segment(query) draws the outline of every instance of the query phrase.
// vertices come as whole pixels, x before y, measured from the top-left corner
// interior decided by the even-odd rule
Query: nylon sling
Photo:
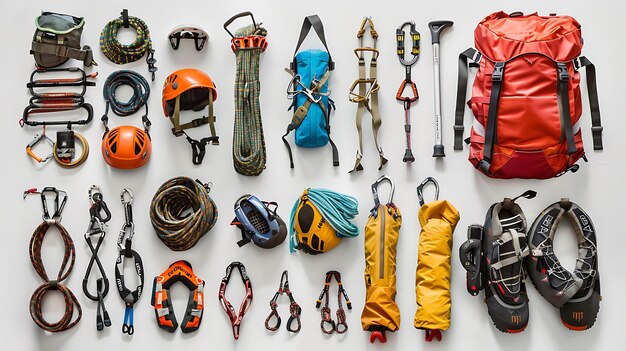
[[[352,85],[349,96],[350,101],[358,104],[356,116],[356,126],[359,138],[359,148],[357,151],[355,164],[350,173],[363,170],[361,163],[363,155],[362,130],[362,121],[366,108],[372,117],[372,126],[374,142],[379,154],[380,161],[379,170],[389,161],[384,156],[382,148],[378,145],[378,133],[382,122],[379,111],[378,102],[378,93],[380,86],[377,80],[377,59],[379,55],[376,45],[378,34],[370,17],[365,17],[357,34],[359,41],[360,47],[353,50],[358,59],[359,77]],[[368,24],[373,41],[373,47],[365,47],[363,44],[363,38],[365,33],[365,29]],[[371,52],[372,56],[370,61],[369,72],[369,77],[366,69],[364,52]],[[354,93],[354,90],[358,84],[359,90],[358,94]]]

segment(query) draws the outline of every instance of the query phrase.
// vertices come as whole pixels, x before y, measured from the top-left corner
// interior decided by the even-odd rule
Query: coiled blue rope
[[[357,237],[360,232],[358,227],[349,221],[358,214],[358,200],[354,197],[342,194],[325,189],[320,189],[308,188],[308,198],[311,201],[340,237]],[[290,252],[295,252],[297,245],[298,245],[294,227],[296,211],[301,201],[301,196],[295,203],[292,209],[290,217]]]

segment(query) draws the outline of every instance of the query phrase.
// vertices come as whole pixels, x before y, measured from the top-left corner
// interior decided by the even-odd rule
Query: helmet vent
[[[268,224],[260,213],[256,210],[252,210],[252,211],[248,213],[248,218],[256,230],[261,233],[267,233],[271,230],[270,229]]]

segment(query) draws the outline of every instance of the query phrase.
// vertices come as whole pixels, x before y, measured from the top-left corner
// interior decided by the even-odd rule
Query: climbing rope
[[[150,94],[150,88],[148,83],[144,77],[137,72],[126,70],[119,70],[110,74],[106,79],[103,90],[103,95],[106,102],[105,114],[101,118],[105,126],[105,133],[109,131],[108,124],[108,117],[109,109],[111,109],[115,115],[123,117],[131,115],[137,112],[141,107],[145,106],[145,113],[142,117],[144,128],[148,133],[151,123],[148,117],[148,106],[147,102]],[[117,99],[116,94],[117,89],[124,85],[129,86],[133,91],[133,95],[129,100],[124,102]]]
[[[128,11],[124,10],[121,16],[107,23],[101,32],[100,43],[101,50],[108,59],[117,64],[124,64],[137,61],[143,57],[147,51],[146,61],[148,65],[148,69],[152,76],[152,81],[155,81],[155,73],[158,69],[155,65],[154,52],[149,30],[144,21],[136,17],[128,16]],[[131,44],[121,44],[117,38],[118,32],[121,27],[128,28],[132,27],[136,32],[136,38]]]
[[[236,56],[235,105],[235,116],[233,140],[233,157],[235,170],[242,175],[257,176],[266,168],[266,151],[259,100],[260,92],[259,69],[260,54],[268,47],[265,38],[268,31],[260,24],[256,24],[253,18],[253,24],[239,29],[232,38],[232,48]],[[231,23],[227,22],[224,28]]]
[[[210,184],[204,184],[187,177],[176,177],[165,182],[157,191],[152,200],[150,208],[150,216],[152,224],[160,240],[173,251],[183,251],[191,248],[213,227],[217,220],[218,214],[216,205],[209,195],[210,189]]]
[[[31,262],[36,272],[44,281],[31,296],[30,305],[30,313],[33,320],[39,327],[49,332],[60,332],[70,329],[78,323],[82,316],[82,309],[75,295],[63,282],[71,273],[75,260],[75,246],[69,233],[61,223],[61,215],[67,199],[65,192],[52,187],[46,187],[40,193],[34,189],[30,189],[24,192],[24,198],[30,194],[40,194],[43,208],[43,221],[34,231],[29,244],[29,254]],[[64,243],[64,256],[56,279],[50,280],[42,260],[42,252],[43,240],[51,227],[56,227]],[[44,318],[42,308],[42,301],[47,293],[56,290],[61,291],[65,304],[65,311],[62,317],[57,322],[51,323]],[[54,215],[49,215],[46,194],[54,194]],[[75,307],[77,311],[77,317],[73,320]]]
[[[308,191],[308,197],[321,213],[323,218],[330,224],[340,237],[357,237],[359,234],[359,228],[354,224],[350,222],[358,213],[358,200],[351,196],[342,194],[325,189],[318,189],[310,188]],[[290,228],[290,249],[293,253],[298,245],[293,224]],[[292,209],[290,219],[290,223],[294,223],[297,210],[301,200],[297,200]]]

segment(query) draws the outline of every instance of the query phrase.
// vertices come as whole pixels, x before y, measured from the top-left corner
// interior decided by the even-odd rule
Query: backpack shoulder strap
[[[603,150],[602,135],[603,128],[601,124],[601,118],[599,106],[599,102],[597,88],[595,65],[589,60],[584,55],[574,60],[574,66],[577,70],[583,67],[586,67],[586,77],[592,124],[592,133],[594,150]]]
[[[463,148],[462,144],[463,138],[464,126],[463,122],[466,103],[466,94],[468,77],[468,59],[472,60],[473,62],[469,64],[471,66],[478,65],[482,56],[478,51],[470,47],[459,55],[458,68],[458,77],[457,94],[455,115],[454,136],[454,150],[462,150]]]
[[[302,25],[300,35],[296,47],[294,51],[294,57],[291,69],[295,71],[296,65],[295,60],[295,56],[300,48],[300,47],[309,33],[312,27],[329,55],[329,70],[334,70],[334,62],[331,55],[326,42],[323,24],[322,23],[318,15],[310,15],[305,18]]]

